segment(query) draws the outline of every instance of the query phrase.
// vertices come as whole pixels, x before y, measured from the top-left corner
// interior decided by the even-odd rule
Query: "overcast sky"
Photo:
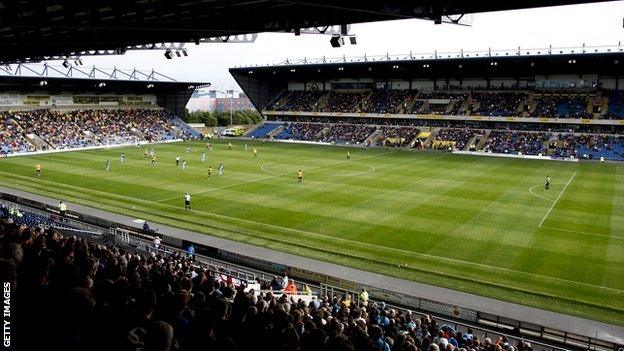
[[[210,81],[215,89],[221,90],[238,88],[228,72],[228,68],[238,65],[269,64],[281,62],[288,58],[354,56],[409,53],[441,51],[478,50],[496,49],[533,48],[553,46],[610,45],[617,45],[620,39],[624,45],[623,19],[624,15],[624,1],[613,1],[604,3],[478,14],[473,15],[472,26],[468,27],[447,24],[435,25],[430,21],[408,20],[358,24],[351,26],[351,32],[357,35],[358,45],[347,45],[341,48],[331,48],[328,35],[303,35],[296,37],[292,34],[261,33],[254,44],[187,44],[189,56],[166,60],[162,51],[132,51],[123,56],[101,57],[83,57],[84,65],[105,67],[134,68],[149,70],[153,68],[180,81]]]

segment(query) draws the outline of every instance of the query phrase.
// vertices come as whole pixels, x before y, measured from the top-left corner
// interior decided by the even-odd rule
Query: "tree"
[[[179,117],[181,119],[185,122],[188,122],[189,116],[190,115],[189,110],[185,107],[180,114]]]

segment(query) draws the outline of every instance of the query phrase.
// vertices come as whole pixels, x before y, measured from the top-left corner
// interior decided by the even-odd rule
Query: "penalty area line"
[[[554,207],[565,191],[571,182],[575,177],[577,173],[578,172],[575,172],[568,181],[565,185],[546,213],[544,217],[542,219],[537,228],[541,228],[546,219],[549,215]]]

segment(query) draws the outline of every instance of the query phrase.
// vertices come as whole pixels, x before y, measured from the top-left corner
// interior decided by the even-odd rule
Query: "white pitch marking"
[[[535,185],[531,187],[530,186],[529,191],[530,193],[535,196],[548,201],[551,202],[553,202],[553,200],[542,196],[534,192],[533,189],[535,187],[539,185]]]
[[[567,188],[576,175],[577,173],[575,172],[568,181],[555,200],[541,221],[538,226],[538,228],[541,228],[544,222],[556,204]]]
[[[286,172],[284,173],[272,173],[273,175],[261,178],[243,182],[223,186],[209,189],[191,194],[189,195],[197,195],[210,192],[217,190],[229,188],[251,183],[261,182],[261,181],[275,178],[285,176],[291,174],[295,175],[295,172]],[[387,155],[397,151],[390,152],[380,153],[360,158],[355,160],[349,161],[343,161],[331,164],[316,167],[307,169],[309,171],[324,168],[340,165],[349,162],[354,162],[375,157]],[[181,198],[183,196],[174,196],[176,197],[171,197],[154,201],[154,202],[159,203],[165,202],[170,200],[177,199]],[[262,167],[261,165],[261,169],[264,170]]]
[[[604,234],[600,234],[583,231],[572,230],[559,228],[549,227],[543,226],[540,228],[545,229],[554,230],[580,234],[594,236],[600,237],[604,237],[617,240],[624,240],[624,236],[617,236]]]

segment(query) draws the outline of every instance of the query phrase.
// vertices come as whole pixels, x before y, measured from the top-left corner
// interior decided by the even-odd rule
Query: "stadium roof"
[[[575,75],[592,74],[611,77],[624,77],[624,47],[617,47],[601,52],[579,48],[548,52],[518,52],[512,55],[490,55],[486,52],[478,55],[473,54],[469,57],[458,57],[453,55],[433,57],[389,57],[385,59],[372,61],[364,60],[350,60],[346,58],[335,60],[328,59],[320,63],[284,63],[272,66],[230,68],[230,73],[257,108],[261,110],[281,91],[288,88],[288,82],[325,81],[340,79],[350,79],[355,80],[364,78],[382,81],[395,79],[402,80],[461,80],[467,78],[486,79],[495,78],[513,78],[530,80],[536,76]]]
[[[415,0],[409,1],[385,0],[153,0],[0,0],[0,44],[3,49],[0,54],[0,62],[35,61],[50,56],[87,54],[88,50],[112,50],[116,53],[121,53],[133,46],[153,43],[172,42],[195,42],[201,39],[270,31],[288,31],[299,28],[410,18],[418,18],[438,20],[446,15],[598,2],[594,0],[508,0],[504,1],[448,0]]]
[[[27,76],[14,73],[13,75],[0,75],[0,92],[35,93],[60,94],[64,93],[77,94],[102,95],[112,94],[117,95],[122,94],[155,95],[158,105],[167,109],[177,115],[181,112],[196,89],[209,86],[209,83],[195,82],[179,82],[172,80],[165,81],[143,78],[136,78],[132,79],[96,76],[79,78],[75,77],[61,77],[57,76],[32,74]]]

